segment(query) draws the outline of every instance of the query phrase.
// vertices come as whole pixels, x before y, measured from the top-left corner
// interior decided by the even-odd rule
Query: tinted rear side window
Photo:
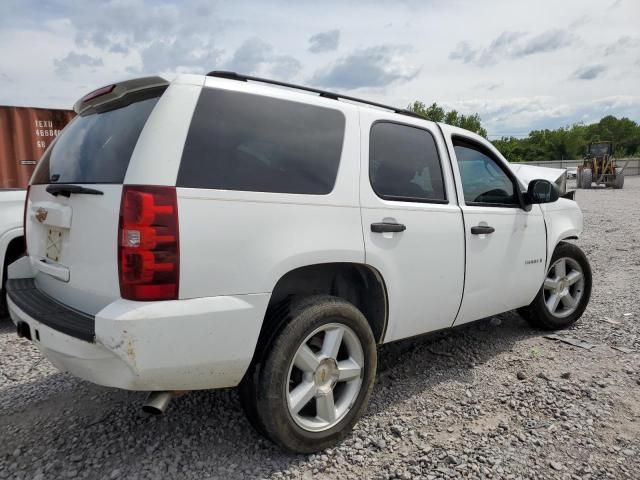
[[[325,195],[331,192],[335,183],[342,149],[345,125],[344,115],[337,110],[250,94],[208,88],[204,88],[195,111],[185,145],[177,182],[178,186],[196,188]]]
[[[37,166],[32,179],[32,184],[67,183],[122,183],[133,151],[142,130],[162,91],[143,93],[118,104],[123,106],[76,117],[56,139]]]
[[[377,122],[372,127],[370,133],[370,181],[375,193],[382,198],[390,200],[436,202],[445,202],[446,198],[440,160],[434,138],[427,130],[389,122]]]

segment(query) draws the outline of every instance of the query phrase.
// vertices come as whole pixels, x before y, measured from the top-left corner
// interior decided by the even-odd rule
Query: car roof
[[[202,84],[207,87],[238,91],[279,98],[310,104],[347,111],[347,110],[358,109],[373,112],[385,112],[385,117],[392,116],[397,122],[418,125],[424,122],[430,125],[436,124],[416,114],[402,109],[344,95],[330,92],[325,95],[317,94],[322,90],[317,90],[310,87],[299,87],[294,85],[273,83],[266,83],[259,80],[255,81],[245,81],[219,76],[209,76],[184,74],[176,77],[172,83]]]

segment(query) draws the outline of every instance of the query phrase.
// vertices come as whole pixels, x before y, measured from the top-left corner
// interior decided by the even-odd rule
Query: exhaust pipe
[[[144,412],[155,415],[159,415],[165,412],[173,397],[175,393],[167,391],[154,391],[149,394],[145,403],[142,408]]]
[[[32,340],[31,332],[30,327],[26,322],[19,322],[16,326],[16,330],[17,336],[21,338],[25,338],[29,340]]]

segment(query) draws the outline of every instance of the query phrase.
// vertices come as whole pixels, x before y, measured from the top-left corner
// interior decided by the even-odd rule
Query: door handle
[[[406,230],[406,226],[404,224],[384,222],[378,223],[371,223],[371,231],[374,233],[399,232],[402,232]]]
[[[479,225],[481,226],[477,226],[471,227],[471,234],[477,235],[482,234],[490,234],[494,232],[496,230],[492,227]]]

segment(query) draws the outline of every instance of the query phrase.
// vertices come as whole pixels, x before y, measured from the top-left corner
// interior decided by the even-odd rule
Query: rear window
[[[140,133],[163,90],[138,92],[135,97],[129,96],[110,107],[105,107],[100,111],[78,116],[62,132],[41,159],[33,175],[32,184],[67,183],[98,183],[103,184],[123,182],[129,162]]]
[[[177,181],[178,187],[324,195],[331,192],[335,183],[342,149],[345,125],[345,117],[337,110],[250,94],[208,88],[204,88],[199,99],[187,137]]]

